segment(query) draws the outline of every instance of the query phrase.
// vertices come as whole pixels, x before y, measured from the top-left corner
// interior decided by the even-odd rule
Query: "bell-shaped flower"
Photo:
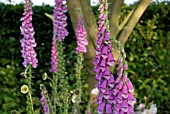
[[[110,78],[108,81],[108,86],[112,88],[114,87],[115,83],[114,77],[111,73]]]
[[[129,81],[128,80],[126,84],[127,84],[128,91],[131,93],[133,93],[134,89],[132,84],[130,80]]]
[[[131,106],[132,106],[136,103],[136,99],[135,99],[133,94],[131,93],[128,94],[128,99],[127,103]]]
[[[116,61],[114,59],[112,52],[109,52],[108,55],[107,61],[107,65],[112,66],[113,66],[113,65]]]
[[[103,94],[106,90],[107,86],[107,80],[103,80],[98,86],[98,88]]]
[[[106,68],[104,72],[103,71],[103,76],[101,76],[108,80],[110,79],[111,75],[110,70],[108,66],[106,66]]]
[[[122,92],[120,90],[118,94],[116,97],[116,99],[118,103],[122,103],[123,101]]]
[[[123,100],[123,102],[121,104],[121,110],[124,112],[128,112],[128,107],[127,100]]]
[[[106,103],[105,105],[105,102],[103,102],[99,104],[96,110],[97,110],[98,114],[103,114],[105,107]]]
[[[103,96],[105,99],[109,99],[110,95],[110,91],[107,86],[105,93],[104,91]]]
[[[107,103],[106,106],[106,114],[112,114],[113,110],[112,109],[112,105],[109,103]]]
[[[128,99],[128,93],[127,86],[124,84],[121,91],[122,91],[122,97],[126,99],[127,97]]]

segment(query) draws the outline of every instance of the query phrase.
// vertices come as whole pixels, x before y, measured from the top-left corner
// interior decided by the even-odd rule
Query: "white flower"
[[[96,97],[99,93],[99,92],[98,88],[94,88],[91,92],[91,94],[96,95]]]
[[[151,104],[150,109],[146,109],[141,113],[139,114],[157,114],[157,109],[156,104]]]
[[[145,104],[139,104],[137,108],[138,110],[142,110],[145,106]]]
[[[77,96],[74,94],[72,97],[72,101],[73,103],[77,102],[76,99]],[[81,102],[80,100],[79,102]]]
[[[156,114],[157,113],[157,109],[156,104],[152,104],[149,110],[150,114]]]

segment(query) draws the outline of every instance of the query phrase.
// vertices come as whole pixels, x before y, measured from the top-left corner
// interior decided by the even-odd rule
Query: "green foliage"
[[[125,47],[127,53],[127,57],[129,60],[129,67],[130,77],[135,85],[135,94],[138,100],[138,104],[143,103],[147,105],[151,102],[153,102],[157,104],[158,109],[159,113],[161,113],[168,114],[170,110],[169,106],[170,102],[170,88],[169,84],[170,64],[169,66],[170,61],[169,56],[170,58],[170,42],[169,44],[170,38],[169,25],[170,24],[161,21],[163,20],[167,20],[170,13],[170,11],[169,2],[163,2],[165,3],[155,4],[157,3],[152,3],[146,12],[143,16],[143,17],[137,25],[131,35]],[[166,9],[167,11],[162,14],[162,12]]]

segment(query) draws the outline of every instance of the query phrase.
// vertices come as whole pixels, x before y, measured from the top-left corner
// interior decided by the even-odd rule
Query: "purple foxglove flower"
[[[101,71],[99,67],[100,66],[96,66],[94,69],[94,72],[99,73]]]
[[[127,82],[128,81],[127,74],[123,74],[122,80],[124,81],[122,82]]]
[[[98,86],[98,88],[103,94],[106,90],[107,84],[107,80],[103,80]]]
[[[120,63],[124,60],[122,58],[118,58],[118,62]]]
[[[65,4],[63,4],[63,1],[65,0],[55,0],[55,5],[53,10],[54,24],[54,31],[55,33],[53,34],[57,35],[58,42],[59,41],[61,41],[69,34],[65,27],[67,26],[66,18],[67,20],[67,18],[65,14],[63,14],[67,12],[67,8]]]
[[[128,99],[127,103],[131,106],[132,106],[136,103],[136,99],[135,99],[133,94],[131,93],[128,94]]]
[[[108,4],[105,4],[105,8],[107,11],[108,7]]]
[[[78,23],[76,31],[77,45],[78,45],[76,49],[77,51],[77,53],[87,52],[86,45],[88,45],[88,41],[86,39],[86,31],[84,27],[83,26],[82,17],[79,16],[78,21]]]
[[[23,39],[20,40],[21,44],[22,50],[21,49],[22,56],[24,59],[23,66],[25,67],[29,64],[31,64],[33,68],[36,68],[37,66],[38,61],[36,57],[37,55],[34,49],[35,46],[36,48],[36,43],[34,37],[35,32],[33,26],[31,22],[32,20],[32,4],[31,0],[25,0],[24,9],[23,17],[21,18],[22,24],[21,28],[20,26],[21,32],[21,34],[24,36]]]
[[[101,50],[103,46],[98,47],[100,48],[96,48],[95,53],[96,51],[96,55],[99,55],[101,52]],[[106,58],[107,58],[107,57],[106,56]]]
[[[100,66],[105,67],[106,67],[106,60],[102,59],[101,60],[99,64]]]
[[[106,29],[106,28],[107,27],[103,26],[100,31],[101,34],[105,34],[104,33]]]
[[[120,104],[115,104],[114,109],[115,112],[119,112],[120,110]]]
[[[132,108],[136,102],[136,98],[135,100],[133,93],[130,91],[134,89],[133,88],[132,84],[128,78],[127,79],[127,74],[124,74],[123,78],[120,80],[116,86],[113,91],[114,91],[113,95],[116,95],[116,99],[117,101],[120,105],[120,107],[118,108],[122,109],[118,112],[120,113],[124,113],[123,114],[128,112],[130,109],[130,113],[131,111],[132,113],[133,114],[133,112],[134,112]],[[115,106],[116,108],[116,105]]]
[[[108,81],[108,86],[112,88],[114,87],[115,83],[114,77],[111,73],[110,79]]]
[[[97,108],[98,109],[96,109],[99,114],[103,114],[105,107],[106,104],[103,102],[99,104]]]
[[[102,18],[104,14],[101,13],[99,16],[99,18]],[[103,21],[102,19],[101,21]]]
[[[40,100],[44,111],[44,114],[50,114],[50,110],[47,104],[46,99],[42,94],[42,96]]]
[[[112,65],[116,62],[111,51],[110,53],[109,51],[107,61],[107,65],[112,66],[114,66]]]
[[[104,20],[108,17],[106,16],[108,15],[104,14],[101,19]]]
[[[108,103],[113,104],[114,104],[114,100],[115,96],[114,98],[113,94],[110,94],[108,101]]]
[[[110,95],[110,91],[107,86],[105,93],[104,91],[103,96],[105,99],[109,99]]]
[[[100,74],[97,74],[95,79],[99,81],[102,79],[102,73],[98,73]]]
[[[128,107],[127,100],[123,100],[122,104],[121,105],[121,109],[123,112],[127,112],[128,111]]]
[[[134,89],[132,84],[130,80],[129,81],[128,80],[126,84],[127,84],[128,91],[131,93],[133,93]]]
[[[115,88],[120,89],[118,90],[122,89],[123,85],[123,81],[121,80],[116,86]]]
[[[118,93],[120,89],[116,88],[113,89],[113,94],[114,96],[118,94],[116,93]]]
[[[134,109],[134,107],[132,106],[128,106],[128,112],[126,113],[131,114],[135,114]]]
[[[102,59],[106,59],[108,56],[108,46],[101,46],[102,47],[101,54],[102,52],[101,56],[104,58]]]
[[[96,56],[95,57],[95,58],[98,62],[99,64],[99,62],[101,58],[101,57],[102,56],[98,55]]]
[[[124,70],[128,70],[128,65],[126,64],[124,64]]]
[[[103,77],[107,80],[109,80],[111,75],[110,72],[110,70],[108,66],[106,66],[106,68],[104,72],[103,73]]]
[[[100,95],[99,95],[97,100],[98,106],[97,110],[98,114],[103,114],[108,113],[106,114],[111,114],[113,113],[113,109],[112,104],[116,104],[117,102],[121,100],[122,101],[123,103],[123,96],[122,98],[121,94],[123,93],[119,92],[122,88],[117,88],[117,91],[115,91],[111,90],[115,87],[115,81],[113,76],[110,71],[110,67],[113,66],[116,61],[115,62],[114,57],[112,53],[113,48],[110,39],[110,32],[108,31],[108,27],[110,26],[106,25],[107,20],[105,19],[108,17],[106,11],[105,11],[108,7],[108,5],[105,0],[100,0],[99,10],[100,12],[98,24],[99,24],[98,29],[99,31],[97,35],[98,39],[96,43],[96,48],[95,53],[96,51],[96,56],[94,62],[93,62],[95,66],[94,72],[96,73],[96,80],[98,80],[99,84],[98,82],[97,88],[99,89]],[[119,100],[116,100],[116,98],[121,99]],[[119,110],[116,112],[119,112],[120,108],[119,106]],[[120,94],[119,96],[118,96],[118,92]],[[122,81],[122,85],[123,87],[123,83]],[[116,97],[115,96],[117,95],[118,97]],[[120,84],[119,85],[120,87]]]
[[[120,63],[118,67],[117,66],[117,70],[121,69],[123,65],[123,63]]]
[[[120,72],[119,74],[118,72],[118,77],[116,79],[115,83],[117,84],[120,80],[122,76],[122,72]]]
[[[104,25],[104,21],[101,21],[99,25],[99,27],[103,27]]]
[[[103,102],[103,94],[100,94],[97,99],[97,103],[99,104]]]
[[[101,35],[97,41],[96,45],[98,48],[102,45],[103,37]]]
[[[122,92],[120,90],[118,94],[116,97],[118,103],[122,103],[123,101]]]
[[[126,99],[127,97],[128,99],[128,93],[127,86],[125,85],[123,85],[122,90],[122,97]]]
[[[106,114],[112,114],[113,113],[112,106],[110,103],[107,103],[106,106]]]
[[[51,55],[52,56],[51,59],[51,67],[50,71],[56,73],[58,71],[57,66],[57,60],[58,62],[57,57],[57,51],[56,47],[57,43],[56,45],[56,40],[57,39],[53,38],[52,46]]]

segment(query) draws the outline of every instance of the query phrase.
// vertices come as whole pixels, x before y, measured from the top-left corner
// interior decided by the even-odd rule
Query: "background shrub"
[[[170,74],[170,58],[170,31],[170,2],[164,2],[158,3],[152,3],[148,8],[135,28],[125,46],[129,63],[129,75],[133,82],[135,86],[135,95],[138,101],[138,104],[143,103],[147,103],[147,107],[150,102],[156,103],[158,108],[159,113],[168,114],[170,111],[169,104],[170,106],[170,86],[170,82],[169,78]],[[12,110],[16,110],[21,113],[25,111],[25,96],[20,93],[20,86],[24,84],[24,77],[19,74],[24,70],[22,64],[23,60],[21,56],[20,49],[21,51],[20,43],[20,39],[22,39],[22,35],[20,35],[20,30],[19,28],[21,24],[20,19],[22,15],[23,11],[23,4],[12,6],[14,5],[7,5],[0,3],[0,82],[1,86],[0,91],[1,91],[0,98],[0,114],[9,114]],[[52,34],[52,21],[43,14],[46,13],[52,14],[52,7],[45,5],[42,6],[33,6],[33,24],[36,33],[35,37],[37,44],[36,51],[38,54],[38,59],[39,61],[37,69],[34,69],[34,73],[36,77],[34,79],[34,96],[38,96],[33,99],[36,105],[37,114],[41,111],[39,99],[38,101],[40,95],[39,84],[42,83],[42,76],[45,71],[49,74],[50,65]],[[69,78],[69,82],[71,86],[69,90],[73,90],[75,86],[74,81],[74,72],[72,67],[76,60],[75,57],[75,51],[76,45],[74,31],[73,31],[70,19],[68,17],[68,24],[67,28],[70,34],[65,41],[65,52],[67,60],[67,69]],[[83,80],[84,84],[87,77],[84,71]],[[87,96],[82,97],[86,102],[88,101]],[[124,13],[128,11],[129,7],[126,7]],[[83,89],[87,89],[88,85],[85,85]],[[95,14],[97,14],[95,6],[94,9]]]

